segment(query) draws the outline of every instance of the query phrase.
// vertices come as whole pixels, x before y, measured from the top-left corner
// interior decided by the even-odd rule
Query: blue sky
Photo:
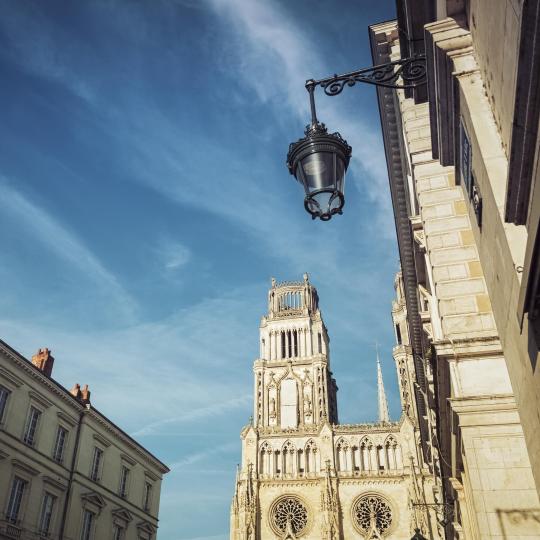
[[[376,376],[374,342],[379,341],[392,417],[400,415],[392,353],[393,337],[390,308],[398,259],[375,94],[371,86],[356,87],[333,99],[317,93],[318,116],[333,130],[339,130],[354,148],[347,180],[345,213],[327,223],[313,222],[303,208],[303,194],[284,166],[288,143],[300,137],[309,115],[304,80],[371,65],[366,25],[394,18],[394,1],[177,0],[57,2],[0,0],[0,97],[3,113],[0,129],[0,235],[3,251],[0,263],[0,337],[29,358],[39,347],[50,346],[56,358],[54,377],[68,388],[77,382],[91,386],[93,404],[172,467],[162,489],[159,540],[226,540],[235,466],[240,456],[239,431],[251,415],[252,363],[258,352],[258,326],[271,276],[281,280],[299,279],[306,270],[319,291],[323,313],[330,334],[333,369],[338,385],[341,422],[367,421],[376,418]]]

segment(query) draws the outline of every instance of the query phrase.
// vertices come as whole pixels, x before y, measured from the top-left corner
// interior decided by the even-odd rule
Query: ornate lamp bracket
[[[389,88],[400,89],[408,89],[415,88],[426,83],[426,60],[424,54],[418,54],[411,57],[390,62],[370,67],[339,75],[335,74],[333,76],[318,80],[310,79],[306,82],[306,88],[309,92],[311,87],[321,86],[326,94],[330,96],[334,96],[340,94],[346,86],[352,87],[357,83],[361,82]]]
[[[424,85],[427,79],[426,72],[426,59],[424,54],[418,54],[407,58],[393,61],[339,75],[335,73],[333,76],[318,80],[312,79],[307,80],[305,86],[310,96],[311,116],[311,126],[316,126],[318,123],[315,108],[314,91],[317,86],[321,87],[327,96],[335,96],[340,94],[346,86],[352,87],[359,83],[365,83],[388,88],[401,89],[412,89]]]
[[[289,171],[304,188],[305,192],[304,207],[313,219],[318,218],[324,221],[330,220],[333,215],[341,214],[345,201],[343,190],[345,176],[351,155],[351,148],[339,133],[328,133],[326,126],[317,119],[314,93],[317,86],[322,87],[326,95],[333,96],[340,94],[346,86],[352,87],[361,82],[388,88],[401,89],[412,89],[426,84],[426,59],[422,53],[407,58],[359,70],[318,80],[308,79],[305,86],[309,94],[311,114],[311,122],[306,128],[304,137],[290,145],[287,157],[287,164]]]

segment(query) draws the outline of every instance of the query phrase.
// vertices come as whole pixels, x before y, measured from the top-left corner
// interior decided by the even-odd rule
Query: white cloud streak
[[[229,451],[238,450],[240,446],[239,443],[226,443],[221,445],[200,451],[200,452],[193,453],[169,465],[172,472],[185,467],[204,460]]]
[[[244,407],[250,403],[252,399],[251,394],[246,395],[194,409],[182,413],[182,414],[167,418],[151,423],[139,429],[131,435],[135,437],[150,435],[156,433],[161,428],[167,426],[181,424],[219,416],[233,409]]]
[[[172,240],[164,240],[159,245],[157,249],[157,254],[165,271],[176,271],[188,264],[191,259],[192,254],[189,248],[183,244]]]
[[[32,203],[19,192],[10,186],[5,178],[0,178],[0,200],[4,213],[12,215],[18,226],[23,226],[39,241],[75,268],[89,280],[94,283],[113,298],[116,305],[121,308],[126,317],[132,318],[137,308],[135,301],[124,289],[118,280],[84,244],[77,237],[51,216],[43,209]]]

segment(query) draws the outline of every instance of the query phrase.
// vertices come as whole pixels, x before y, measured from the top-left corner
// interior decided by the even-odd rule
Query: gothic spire
[[[389,422],[389,417],[388,406],[384,388],[382,373],[378,350],[378,344],[376,344],[377,368],[377,376],[378,398],[378,406],[379,422]]]

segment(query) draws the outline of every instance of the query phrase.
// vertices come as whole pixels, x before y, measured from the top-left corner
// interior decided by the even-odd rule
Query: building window
[[[475,214],[478,226],[481,227],[482,221],[482,198],[472,170],[472,147],[462,119],[460,125],[460,177],[465,189],[466,195],[472,204]]]
[[[40,517],[39,522],[39,533],[42,535],[48,535],[50,531],[51,522],[56,499],[51,493],[45,492],[43,499]]]
[[[463,122],[461,118],[460,125],[460,152],[459,156],[460,160],[460,178],[464,185],[468,196],[470,196],[472,164],[472,150],[470,140]]]
[[[6,516],[6,520],[11,523],[17,523],[21,506],[22,499],[27,485],[26,481],[18,477],[14,477],[11,489],[7,507]]]
[[[402,344],[402,339],[401,332],[399,324],[396,324],[395,327],[397,344],[400,345]]]
[[[62,463],[64,455],[64,451],[66,443],[68,431],[62,426],[58,426],[53,454],[53,458],[57,463]]]
[[[322,338],[321,333],[318,333],[318,353],[321,354],[322,352]]]
[[[124,528],[121,526],[117,524],[114,525],[113,534],[113,540],[123,540],[124,538]]]
[[[0,423],[2,423],[4,419],[4,415],[7,407],[7,403],[8,399],[10,393],[8,389],[2,386],[0,386]]]
[[[94,449],[94,454],[92,464],[91,472],[90,476],[93,481],[99,481],[100,477],[100,471],[101,463],[103,455],[103,451],[100,448],[96,447]]]
[[[143,507],[145,511],[149,511],[151,502],[152,486],[149,482],[145,482],[144,493],[143,503]]]
[[[129,470],[126,466],[122,466],[121,471],[120,481],[119,492],[120,497],[126,498],[127,494],[128,482],[129,474]]]
[[[41,414],[39,410],[32,406],[31,406],[23,438],[24,443],[30,446],[34,445],[38,425]]]
[[[92,531],[95,514],[88,510],[84,510],[83,521],[81,533],[81,540],[91,540],[92,536]]]

